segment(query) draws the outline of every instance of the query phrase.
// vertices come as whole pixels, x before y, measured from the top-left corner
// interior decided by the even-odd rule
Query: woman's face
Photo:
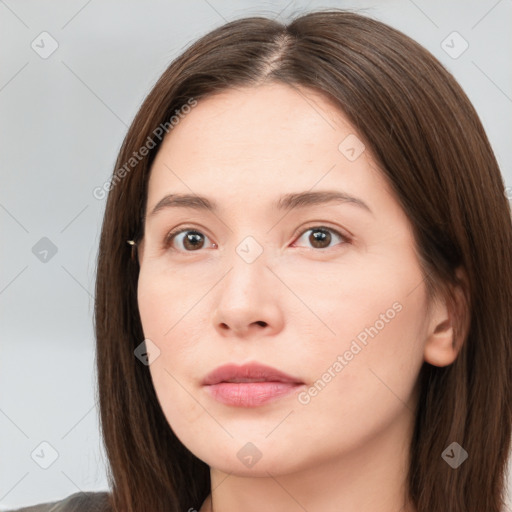
[[[329,461],[364,446],[398,425],[411,424],[415,386],[423,359],[427,330],[425,285],[414,249],[411,225],[349,122],[322,97],[312,91],[275,84],[230,91],[199,101],[168,134],[155,159],[150,176],[144,240],[139,247],[138,306],[151,361],[149,368],[158,399],[172,430],[189,450],[209,465],[230,473],[259,475],[288,473]],[[293,376],[299,385],[260,384],[234,383],[216,386],[218,397],[202,381],[213,369],[226,364],[262,363]],[[206,197],[215,209],[178,203],[152,211],[165,196],[182,194]],[[322,200],[322,196],[306,196],[302,201],[288,200],[288,195],[333,193],[350,195],[360,201]],[[260,398],[271,387],[285,391],[265,401]],[[166,243],[169,231],[186,229]],[[232,398],[223,402],[222,391]]]

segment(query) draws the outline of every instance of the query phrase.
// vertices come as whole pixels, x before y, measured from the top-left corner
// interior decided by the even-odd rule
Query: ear
[[[467,298],[469,289],[467,275],[460,266],[455,272],[461,284],[452,287],[455,303],[450,302],[447,297],[436,299],[432,307],[424,349],[424,357],[425,361],[435,366],[442,367],[452,364],[458,355],[467,336],[469,331],[470,312]]]

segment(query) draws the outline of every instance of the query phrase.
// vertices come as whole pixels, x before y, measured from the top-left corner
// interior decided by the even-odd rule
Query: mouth
[[[272,382],[303,384],[300,378],[289,375],[275,368],[258,363],[251,363],[239,366],[231,363],[219,367],[208,374],[202,381],[202,385],[212,385],[222,383],[239,383]]]
[[[202,383],[206,391],[216,400],[226,405],[241,407],[256,407],[285,396],[304,386],[304,382],[300,378],[294,377],[271,367],[257,363],[240,366],[230,364],[219,367],[205,377]]]

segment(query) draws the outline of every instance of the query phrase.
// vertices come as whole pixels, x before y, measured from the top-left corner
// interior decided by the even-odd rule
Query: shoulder
[[[110,512],[111,510],[109,503],[109,492],[101,491],[103,492],[81,492],[75,493],[61,500],[57,501],[44,503],[7,511],[5,512]]]

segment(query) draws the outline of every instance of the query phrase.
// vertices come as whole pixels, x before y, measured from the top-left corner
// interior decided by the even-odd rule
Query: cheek
[[[305,401],[318,404],[319,412],[335,402],[343,405],[344,414],[354,412],[355,417],[383,406],[402,405],[409,399],[423,361],[424,321],[426,302],[425,289],[420,268],[407,246],[390,251],[386,254],[375,254],[361,260],[354,259],[347,262],[347,268],[337,268],[313,275],[308,282],[308,287],[300,288],[300,283],[294,283],[294,289],[313,310],[318,317],[308,322],[317,326],[317,336],[308,334],[303,345],[298,347],[297,358],[308,361],[311,390],[311,395],[303,397]],[[300,331],[304,332],[308,327],[298,326]]]
[[[182,270],[176,271],[164,267],[160,261],[149,262],[141,268],[139,275],[137,293],[139,311],[145,337],[163,340],[171,337],[180,326],[183,321],[187,321],[187,316],[201,297],[201,283],[197,283],[197,278],[184,274]]]
[[[340,286],[338,292],[330,292],[329,300],[324,303],[324,315],[320,314],[327,324],[337,335],[330,337],[331,342],[324,342],[321,348],[310,346],[311,378],[310,387],[302,398],[308,405],[304,408],[316,413],[307,417],[322,417],[333,425],[340,423],[353,425],[363,419],[368,432],[380,427],[408,407],[412,409],[411,397],[423,359],[423,321],[425,306],[424,286],[413,287],[422,279],[415,271],[406,276],[395,273],[383,273],[358,280],[358,286]],[[301,357],[305,359],[309,355],[304,352]],[[332,411],[327,418],[325,410]]]
[[[204,411],[189,394],[191,379],[197,380],[201,375],[201,362],[198,357],[197,348],[198,333],[205,332],[207,326],[202,323],[204,319],[198,319],[194,308],[204,294],[204,285],[200,283],[195,287],[183,287],[189,276],[185,276],[179,281],[166,277],[156,264],[141,268],[139,276],[137,293],[139,312],[145,339],[151,340],[160,350],[159,356],[150,364],[149,369],[157,397],[164,411],[172,417],[189,424]]]

